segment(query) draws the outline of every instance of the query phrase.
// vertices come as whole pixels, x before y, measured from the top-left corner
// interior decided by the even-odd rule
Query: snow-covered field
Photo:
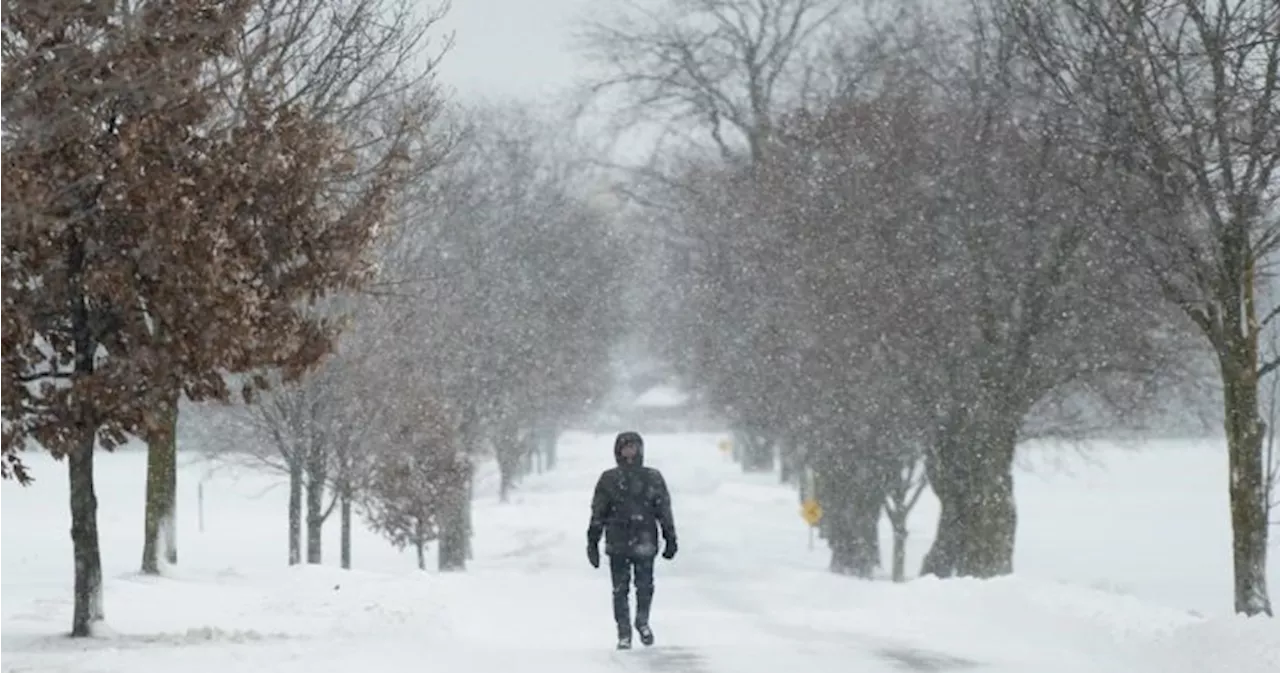
[[[1031,449],[1018,483],[1020,525],[1016,577],[993,581],[862,582],[828,575],[823,545],[810,552],[793,491],[776,485],[772,476],[744,476],[716,450],[716,435],[649,435],[648,462],[664,470],[672,490],[681,534],[680,556],[659,564],[653,623],[659,644],[651,650],[614,653],[607,573],[587,566],[584,555],[587,504],[597,472],[611,463],[610,438],[571,433],[562,437],[558,470],[528,478],[511,504],[497,504],[491,474],[483,480],[476,508],[475,560],[466,574],[417,573],[412,551],[398,552],[363,529],[355,535],[355,572],[337,569],[337,521],[328,526],[325,567],[286,567],[286,494],[277,475],[225,470],[206,475],[207,465],[192,462],[180,472],[179,565],[163,578],[138,577],[145,456],[133,450],[100,457],[97,468],[110,636],[90,641],[69,641],[71,562],[64,470],[39,456],[30,456],[39,483],[29,489],[3,484],[2,664],[4,672],[191,673],[507,672],[656,671],[692,673],[954,671],[1013,673],[1275,673],[1280,670],[1280,624],[1230,616],[1230,570],[1225,461],[1219,447],[1155,442],[1141,452],[1102,446],[1081,460],[1073,450]],[[932,535],[936,503],[926,498],[914,516],[909,563],[915,568]],[[204,478],[205,529],[198,529],[197,484]],[[1279,548],[1270,573],[1272,590],[1280,593]]]

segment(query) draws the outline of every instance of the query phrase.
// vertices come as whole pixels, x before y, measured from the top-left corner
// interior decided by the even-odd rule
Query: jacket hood
[[[625,465],[620,452],[622,447],[628,443],[633,443],[637,445],[637,452],[633,464],[636,466],[642,466],[644,462],[644,443],[642,438],[639,433],[632,431],[627,431],[617,435],[614,446],[614,454],[616,463],[620,466]]]

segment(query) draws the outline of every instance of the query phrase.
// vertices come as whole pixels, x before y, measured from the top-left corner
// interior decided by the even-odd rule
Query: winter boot
[[[617,629],[617,649],[622,650],[631,649],[632,643],[632,635],[630,626],[625,622],[618,624]]]
[[[651,629],[648,624],[636,624],[636,630],[640,637],[641,642],[645,647],[653,645],[654,641],[654,637]]]

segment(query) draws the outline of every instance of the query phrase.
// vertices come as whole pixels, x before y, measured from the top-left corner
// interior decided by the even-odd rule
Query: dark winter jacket
[[[589,545],[595,548],[604,534],[607,553],[612,555],[653,556],[658,553],[658,530],[661,529],[663,539],[670,544],[675,543],[676,533],[669,492],[661,472],[643,465],[643,441],[636,432],[623,432],[615,440],[614,453],[618,466],[602,473],[595,487],[587,536]],[[638,443],[636,456],[632,462],[625,462],[619,451],[628,440]]]

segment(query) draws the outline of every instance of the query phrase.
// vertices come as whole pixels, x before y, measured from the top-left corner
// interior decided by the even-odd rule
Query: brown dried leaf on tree
[[[227,57],[216,61],[207,76],[219,114],[209,125],[213,129],[238,128],[253,134],[276,129],[275,123],[304,111],[308,123],[340,129],[328,151],[334,171],[312,184],[331,223],[368,214],[384,192],[387,170],[401,170],[400,184],[424,183],[448,148],[448,136],[437,141],[433,122],[439,103],[431,78],[441,54],[424,54],[430,43],[426,34],[444,13],[444,7],[422,15],[413,3],[402,0],[258,0],[232,42]],[[148,443],[148,472],[142,570],[159,573],[157,558],[162,531],[172,530],[176,495],[176,444],[180,391],[175,386],[155,409],[143,439]],[[325,325],[330,333],[346,329],[354,318],[348,308],[352,285],[331,277],[329,291],[336,287],[347,296],[334,300],[312,293],[304,322]],[[367,252],[369,247],[327,237],[326,230],[306,232],[300,241],[280,240],[273,247],[281,256],[297,255],[301,244],[309,260],[325,264],[318,256]],[[298,367],[276,367],[273,374],[286,384],[297,382],[308,358]],[[260,371],[246,380],[245,399],[256,398],[265,385]],[[376,268],[367,263],[359,275],[360,293],[368,292]],[[319,536],[313,523],[308,533],[309,557],[319,558]],[[163,551],[171,563],[178,559],[171,534]],[[311,282],[297,273],[280,278],[282,284]],[[406,221],[406,211],[397,204],[393,215],[398,224]],[[290,198],[287,193],[270,192],[275,202]],[[316,498],[308,497],[309,506],[319,509]],[[348,502],[343,503],[344,522],[348,520]],[[385,227],[375,228],[379,239]]]
[[[372,529],[380,533],[398,548],[415,547],[419,568],[425,569],[425,545],[439,537],[442,516],[458,488],[470,478],[469,463],[458,456],[457,439],[452,431],[457,422],[446,417],[439,401],[419,396],[415,401],[418,413],[401,419],[397,428],[385,434],[371,449],[372,458],[365,489],[360,499],[364,517]]]
[[[156,0],[126,10],[109,4],[7,2],[4,41],[3,273],[5,278],[3,356],[5,476],[24,476],[16,452],[33,441],[59,456],[70,456],[77,565],[76,635],[87,635],[89,622],[102,616],[91,470],[95,441],[109,447],[156,430],[154,409],[179,391],[194,399],[227,397],[226,374],[276,368],[294,378],[329,350],[336,325],[305,308],[327,293],[358,286],[369,270],[364,254],[393,209],[408,175],[406,155],[417,134],[407,131],[388,141],[375,161],[365,161],[343,135],[350,132],[298,102],[280,104],[273,88],[253,89],[231,122],[220,116],[211,64],[227,56],[251,6],[250,1]],[[413,130],[417,120],[406,114],[399,122]]]

